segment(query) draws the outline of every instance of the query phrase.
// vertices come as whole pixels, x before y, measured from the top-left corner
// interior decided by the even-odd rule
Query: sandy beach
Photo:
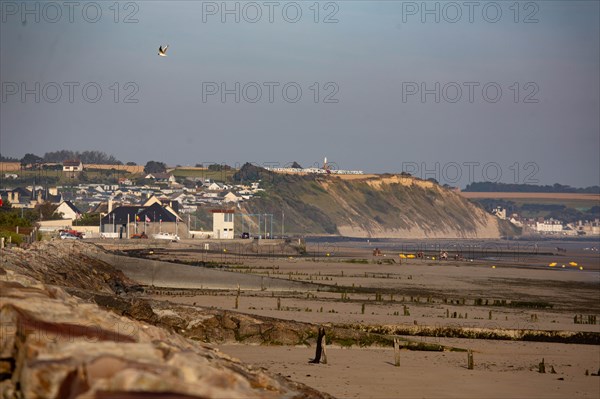
[[[370,398],[377,399],[410,398],[597,398],[600,394],[600,377],[586,376],[585,371],[596,367],[600,359],[600,349],[581,345],[550,344],[475,340],[464,341],[450,340],[453,345],[464,345],[473,349],[475,366],[473,370],[467,370],[467,354],[462,352],[435,352],[401,351],[401,367],[394,367],[393,348],[327,348],[328,363],[315,365],[307,363],[314,355],[313,348],[251,346],[245,345],[224,345],[219,347],[222,351],[257,367],[263,367],[272,372],[279,373],[340,398]],[[538,373],[538,363],[544,358],[547,370],[545,374]],[[556,374],[549,373],[553,366]]]
[[[600,275],[597,252],[587,250],[590,243],[571,244],[568,256],[552,253],[554,243],[542,243],[537,254],[515,254],[456,261],[406,259],[400,264],[397,244],[381,243],[382,255],[374,258],[369,244],[319,242],[308,247],[308,256],[252,256],[236,252],[233,244],[212,252],[196,251],[196,246],[180,243],[161,248],[147,244],[135,258],[120,256],[113,259],[126,274],[140,283],[156,287],[147,296],[152,300],[199,308],[217,309],[249,315],[326,326],[342,326],[363,331],[377,331],[418,342],[444,345],[447,350],[436,352],[401,349],[401,367],[394,367],[393,347],[346,345],[335,344],[327,347],[328,364],[308,364],[315,354],[314,340],[304,345],[278,346],[257,345],[253,342],[217,342],[218,348],[225,353],[341,398],[562,398],[566,397],[593,398],[600,396],[600,377],[594,376],[600,370],[600,345],[568,343],[597,339],[600,329]],[[467,370],[467,350],[473,351],[475,368]],[[203,261],[210,268],[175,263],[179,260],[185,262]],[[548,259],[558,259],[557,267],[548,267]],[[539,373],[539,362],[545,361],[545,373]],[[126,254],[128,246],[119,248]],[[485,339],[493,335],[499,339]]]

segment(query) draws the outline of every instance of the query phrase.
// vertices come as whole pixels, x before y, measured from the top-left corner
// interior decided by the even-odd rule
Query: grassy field
[[[483,199],[490,198],[488,199],[525,200],[539,200],[586,201],[593,201],[600,202],[600,194],[563,193],[534,193],[512,192],[460,192],[460,195],[469,199]]]
[[[2,174],[1,183],[2,187],[29,185],[33,183],[34,179],[37,184],[64,185],[69,185],[78,184],[83,182],[98,183],[116,183],[119,178],[138,178],[143,177],[143,173],[132,173],[123,166],[112,166],[104,165],[108,167],[100,168],[85,168],[83,176],[74,176],[67,172],[60,170],[17,170],[9,172],[18,174],[18,179],[5,179]],[[210,171],[206,169],[194,168],[177,168],[169,172],[178,178],[193,177],[197,178],[208,179],[219,182],[231,182],[236,169],[224,171]]]
[[[584,211],[588,210],[594,206],[600,205],[600,201],[588,200],[575,200],[555,199],[549,199],[532,200],[524,199],[516,199],[512,200],[516,205],[521,206],[525,204],[555,205],[563,205],[569,208],[576,209],[580,211]]]
[[[176,168],[170,172],[176,177],[193,177],[213,180],[223,182],[231,181],[233,176],[237,171],[237,169],[226,170],[222,171],[211,171],[206,169],[196,168]]]
[[[69,172],[64,172],[61,170],[21,170],[12,172],[20,177],[14,180],[10,179],[2,179],[2,185],[11,186],[16,185],[31,184],[35,178],[36,184],[45,184],[46,181],[52,184],[62,185],[77,184],[81,182],[75,174],[74,178]],[[123,170],[112,171],[109,169],[86,169],[84,170],[87,181],[92,182],[103,181],[107,179],[130,178],[136,175]]]
[[[510,201],[514,202],[517,206],[521,206],[525,204],[546,205],[561,205],[581,211],[585,211],[595,206],[600,206],[600,195],[596,194],[564,193],[532,193],[510,192],[462,192],[459,194],[465,198],[473,200],[493,199]]]

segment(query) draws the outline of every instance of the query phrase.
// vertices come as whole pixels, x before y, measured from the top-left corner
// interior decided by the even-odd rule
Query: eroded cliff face
[[[455,192],[430,182],[408,176],[392,175],[357,175],[353,176],[271,176],[266,195],[243,205],[248,213],[271,213],[281,210],[285,212],[285,231],[306,234],[337,234],[350,237],[429,238],[498,238],[505,233],[496,218],[477,205],[472,203]],[[281,231],[276,220],[274,231]]]
[[[341,235],[357,237],[422,238],[498,238],[502,233],[497,219],[478,206],[466,200],[456,193],[432,182],[408,177],[394,175],[368,178],[363,181],[355,180],[354,184],[360,185],[366,184],[372,191],[364,202],[364,207],[369,209],[373,219],[361,217],[356,225],[339,225],[338,229]]]
[[[2,250],[0,269],[0,397],[5,398],[170,398],[326,398],[330,397],[311,388],[247,366],[204,343],[191,340],[162,328],[106,310],[81,298],[86,295],[119,298],[129,304],[123,313],[135,313],[138,319],[148,318],[155,321],[158,316],[142,301],[127,301],[123,299],[136,287],[110,265],[93,259],[89,253],[99,250],[88,244],[56,242],[35,244],[30,250]],[[70,294],[65,290],[77,290],[79,298]],[[53,281],[52,285],[41,281]]]

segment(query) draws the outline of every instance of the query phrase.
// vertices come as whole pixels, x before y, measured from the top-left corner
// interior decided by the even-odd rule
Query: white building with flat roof
[[[545,220],[536,222],[535,231],[542,233],[561,233],[563,230],[563,226],[562,222],[552,219],[548,219],[550,220]]]
[[[216,209],[212,211],[213,215],[213,238],[218,239],[232,239],[235,237],[234,224],[234,210]]]

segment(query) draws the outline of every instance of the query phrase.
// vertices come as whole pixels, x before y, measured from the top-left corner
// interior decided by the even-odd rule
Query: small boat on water
[[[180,240],[179,236],[171,233],[162,232],[160,233],[153,234],[151,235],[153,239],[167,240],[170,241],[178,241]]]

